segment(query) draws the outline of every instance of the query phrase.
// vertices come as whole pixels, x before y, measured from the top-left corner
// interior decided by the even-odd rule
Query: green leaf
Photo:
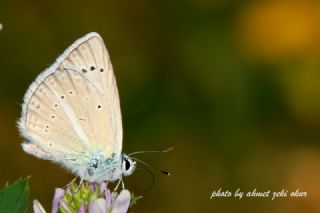
[[[131,193],[130,202],[130,207],[131,207],[136,204],[138,200],[142,198],[142,196],[135,196],[134,193]]]
[[[28,177],[24,179],[20,179],[14,183],[15,184],[5,186],[0,192],[0,212],[3,213],[22,213],[26,212],[28,203],[29,194],[30,190],[28,185],[29,177]]]

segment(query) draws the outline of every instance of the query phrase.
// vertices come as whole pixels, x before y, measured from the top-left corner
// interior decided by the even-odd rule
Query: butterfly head
[[[133,159],[126,155],[123,155],[122,158],[122,173],[124,176],[128,176],[132,174],[136,168],[136,161],[133,160]]]

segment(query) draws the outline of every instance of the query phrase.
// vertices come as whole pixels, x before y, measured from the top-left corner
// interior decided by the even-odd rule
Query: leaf
[[[131,193],[130,203],[130,207],[131,207],[136,204],[138,200],[142,198],[142,196],[135,196],[134,193]]]
[[[27,208],[29,195],[30,190],[28,185],[29,177],[28,177],[24,179],[20,179],[14,183],[15,184],[5,186],[0,192],[0,212],[3,213],[25,213]]]

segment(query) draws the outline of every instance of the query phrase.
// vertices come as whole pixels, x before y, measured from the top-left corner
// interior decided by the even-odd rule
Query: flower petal
[[[38,200],[34,200],[33,203],[33,207],[34,213],[46,213],[46,212],[42,206],[39,202]]]
[[[52,204],[52,213],[56,213],[58,212],[59,204],[60,199],[62,198],[65,192],[64,190],[60,188],[57,188],[56,187],[55,192]]]
[[[90,185],[91,191],[92,193],[96,192],[98,186],[97,183],[93,183]]]
[[[128,210],[130,203],[130,192],[127,190],[122,190],[119,195],[116,199],[113,204],[113,208],[111,212],[112,213],[126,213]]]
[[[66,190],[65,190],[67,194],[71,194],[70,195],[72,194],[70,187],[71,186],[67,186]]]
[[[78,209],[78,213],[85,213],[85,205],[83,202],[79,210]]]
[[[100,185],[100,191],[99,189],[100,195],[104,195],[102,194],[107,190],[107,186],[105,182],[102,182]]]
[[[88,209],[88,213],[106,213],[107,211],[107,209],[105,199],[101,198],[98,198],[98,199],[90,201]]]
[[[111,205],[111,195],[109,190],[107,188],[105,191],[105,198],[106,204],[106,208],[109,208]]]

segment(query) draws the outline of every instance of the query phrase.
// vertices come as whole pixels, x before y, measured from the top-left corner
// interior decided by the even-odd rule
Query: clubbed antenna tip
[[[167,176],[171,176],[171,173],[166,171],[160,170],[161,173],[167,175]]]
[[[162,151],[164,152],[167,153],[165,152],[170,152],[174,150],[176,148],[172,147],[170,147]]]

